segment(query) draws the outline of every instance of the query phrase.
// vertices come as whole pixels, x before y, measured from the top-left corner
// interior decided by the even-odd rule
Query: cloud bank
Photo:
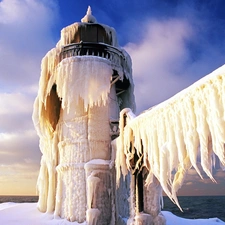
[[[54,44],[51,31],[54,24],[54,20],[57,20],[57,6],[53,1],[39,0],[4,0],[0,2],[0,70],[0,156],[0,175],[2,181],[0,185],[1,194],[12,194],[15,187],[14,181],[21,180],[20,184],[17,189],[20,193],[35,194],[35,186],[40,159],[40,153],[38,149],[38,138],[34,129],[31,118],[34,99],[36,95],[40,71],[40,63],[43,56]],[[27,184],[23,186],[23,183],[28,177],[32,184],[31,188],[27,189],[26,187],[31,187]]]
[[[149,108],[149,107],[159,103],[176,93],[187,86],[188,80],[181,76],[182,71],[189,57],[189,53],[185,44],[187,39],[191,38],[192,34],[192,30],[188,23],[174,19],[167,21],[149,21],[143,29],[145,32],[143,39],[139,44],[134,44],[130,43],[124,47],[131,56],[133,63],[133,69],[135,88],[135,93],[138,110],[139,112]]]

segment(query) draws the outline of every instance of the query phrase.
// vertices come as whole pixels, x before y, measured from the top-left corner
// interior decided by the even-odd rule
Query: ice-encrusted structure
[[[119,47],[114,29],[105,25],[99,24],[91,12],[90,6],[87,13],[80,23],[75,23],[61,30],[61,37],[55,48],[49,51],[42,61],[38,95],[34,103],[33,120],[35,127],[40,138],[40,149],[42,153],[40,172],[37,183],[37,189],[39,194],[38,209],[43,212],[54,212],[55,217],[65,218],[70,221],[85,222],[90,225],[165,225],[165,219],[161,213],[161,206],[162,188],[169,197],[180,207],[175,194],[183,182],[187,171],[192,165],[201,176],[197,163],[198,154],[200,154],[202,168],[215,183],[211,170],[217,154],[222,165],[225,166],[225,153],[224,149],[225,133],[224,122],[225,88],[225,67],[220,68],[190,87],[165,102],[146,111],[136,117],[133,113],[135,109],[135,102],[133,92],[134,87],[132,77],[131,60],[128,54]]]
[[[128,54],[118,46],[115,30],[105,25],[96,23],[96,19],[92,15],[89,7],[87,13],[80,23],[75,23],[61,30],[61,37],[55,48],[48,52],[42,61],[38,95],[34,103],[33,120],[35,127],[40,138],[40,149],[42,153],[40,172],[37,183],[37,189],[39,194],[38,209],[43,212],[54,212],[55,216],[64,218],[81,223],[85,221],[91,225],[103,225],[116,224],[116,203],[114,155],[110,142],[117,137],[119,133],[118,127],[120,110],[124,108],[129,107],[135,110],[135,104],[133,92],[134,87],[132,77],[131,60]],[[127,187],[124,191],[129,192]],[[125,207],[129,206],[128,202]]]
[[[200,159],[202,170],[210,177],[213,182],[216,182],[212,174],[212,168],[215,163],[216,155],[219,159],[223,169],[225,165],[225,148],[224,150],[225,137],[225,66],[222,66],[197,82],[168,100],[144,112],[135,119],[130,109],[124,109],[121,113],[121,118],[127,117],[127,123],[125,127],[121,120],[120,140],[118,140],[118,145],[120,149],[117,160],[117,168],[121,168],[122,173],[127,175],[127,168],[138,167],[142,174],[144,172],[142,168],[147,168],[148,172],[146,179],[146,184],[155,184],[153,179],[157,178],[166,194],[180,207],[176,197],[176,193],[183,183],[187,170],[192,166],[202,179],[202,176],[196,160]],[[132,165],[134,159],[136,163]]]

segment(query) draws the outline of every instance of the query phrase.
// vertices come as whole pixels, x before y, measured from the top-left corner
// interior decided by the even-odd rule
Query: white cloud
[[[26,93],[13,92],[11,93],[0,93],[0,118],[2,118],[0,121],[0,131],[1,133],[6,132],[22,132],[25,130],[34,129],[34,128],[31,117],[32,115],[32,111],[34,100],[34,96]]]
[[[140,112],[141,111],[166,99],[187,86],[187,80],[180,76],[180,74],[189,56],[189,53],[185,45],[186,40],[192,38],[192,30],[190,26],[187,22],[174,19],[175,20],[161,21],[150,21],[142,28],[145,32],[143,40],[141,40],[139,44],[128,44],[125,48],[131,56],[133,63],[133,71],[134,77],[136,101]]]
[[[8,182],[28,178],[33,179],[32,183],[36,182],[37,169],[39,165],[41,154],[38,145],[38,137],[36,133],[31,119],[34,99],[37,93],[37,86],[40,75],[40,67],[41,59],[47,51],[55,45],[52,35],[52,29],[57,18],[57,6],[54,0],[4,0],[0,2],[0,86],[0,172],[0,178],[6,176],[2,173],[9,171],[7,168],[10,168],[10,174],[7,178]]]
[[[140,24],[136,31],[138,36],[142,37],[137,44],[131,43],[127,44],[125,48],[131,56],[133,63],[133,72],[135,87],[135,93],[138,113],[151,107],[167,99],[217,68],[224,62],[224,57],[221,48],[215,47],[214,43],[207,42],[199,33],[200,25],[196,26],[197,21],[180,19],[170,19],[166,20],[151,20],[145,23],[145,25]],[[196,20],[201,21],[201,18],[195,18]]]
[[[51,35],[52,27],[55,19],[54,10],[57,7],[43,5],[44,1],[30,0],[3,0],[0,4],[0,59],[0,79],[3,90],[7,91],[10,87],[10,91],[30,85],[37,81],[39,76],[41,58],[50,46],[53,46],[53,41]]]
[[[31,112],[34,99],[30,96],[22,93],[14,92],[12,93],[0,93],[0,116],[1,114],[18,113],[29,113]],[[16,108],[16,112],[14,111]]]
[[[0,160],[0,164],[10,164],[18,162],[19,163],[27,161],[24,159],[30,158],[30,160],[34,160],[37,163],[39,163],[41,154],[38,148],[38,138],[36,132],[33,130],[24,130],[24,131],[12,133],[0,133],[0,153],[1,155]]]

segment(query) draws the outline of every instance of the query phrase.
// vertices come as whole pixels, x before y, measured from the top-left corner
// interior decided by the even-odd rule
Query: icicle
[[[125,177],[127,174],[128,173],[126,165],[126,160],[124,152],[123,142],[124,138],[124,130],[125,124],[124,115],[121,111],[120,115],[120,119],[119,124],[120,134],[119,138],[117,138],[114,142],[114,148],[116,148],[116,164],[115,162],[116,170],[116,181],[118,187],[119,183],[121,173],[122,171],[123,176]],[[121,169],[121,172],[120,171]]]
[[[196,127],[199,137],[200,144],[201,164],[203,169],[213,182],[215,182],[215,180],[212,175],[211,171],[212,167],[212,162],[211,155],[212,153],[210,148],[208,147],[209,143],[209,134],[210,136],[209,128],[207,122],[207,118],[206,103],[207,99],[204,99],[204,85],[202,91],[199,89],[196,90],[196,96],[200,96],[198,98],[194,98],[194,103],[195,101],[194,108],[195,106],[196,123]]]
[[[185,168],[185,164],[184,160],[186,157],[187,156],[187,152],[184,141],[184,131],[182,125],[182,121],[185,120],[185,119],[181,113],[182,112],[182,108],[183,104],[181,104],[176,106],[176,111],[175,111],[173,116],[174,126],[175,141],[177,148],[178,152],[178,156],[179,164],[184,168]]]
[[[225,164],[225,152],[224,148],[225,136],[225,115],[225,90],[224,85],[225,81],[225,65],[209,75],[197,82],[193,85],[179,93],[170,99],[146,111],[134,119],[123,130],[122,135],[127,163],[133,156],[134,152],[130,152],[130,144],[135,141],[135,145],[138,149],[136,153],[141,155],[143,150],[145,164],[149,166],[149,174],[146,181],[147,184],[151,183],[153,174],[159,180],[164,190],[171,199],[180,207],[175,193],[180,189],[184,181],[187,171],[192,165],[201,177],[202,177],[199,169],[197,165],[197,159],[198,151],[200,151],[201,164],[203,169],[213,182],[216,182],[211,173],[212,165],[215,161],[215,154],[219,157],[221,164]],[[168,188],[168,184],[172,184],[171,189],[171,194]],[[176,171],[174,178],[172,179],[172,172]],[[127,164],[128,168],[131,165]]]
[[[169,179],[169,175],[168,156],[168,148],[167,150],[166,145],[165,145],[161,147],[160,152],[160,175],[159,180],[162,187],[164,191],[171,200],[173,200],[172,194],[168,188],[167,184]]]
[[[213,84],[209,82],[207,89],[208,93],[206,94],[211,97],[209,97],[207,109],[208,109],[208,122],[211,135],[212,138],[213,150],[218,157],[220,158],[221,162],[225,165],[224,143],[224,133],[225,135],[224,127],[224,123],[222,115],[220,103],[219,102],[220,96],[218,96],[218,92]]]
[[[188,95],[184,100],[183,105],[183,110],[185,114],[184,118],[186,119],[181,123],[183,124],[185,128],[184,134],[184,139],[186,146],[187,151],[192,165],[201,178],[202,180],[203,178],[199,169],[197,165],[197,156],[199,143],[198,134],[196,131],[196,120],[193,106],[193,101],[192,97]]]
[[[167,138],[168,142],[167,142],[169,167],[168,170],[168,171],[172,171],[177,168],[178,162],[178,152],[176,143],[175,139],[174,124],[173,114],[175,110],[174,107],[171,107],[168,111],[165,118],[165,122]],[[171,186],[172,182],[172,173],[169,173],[169,183]]]
[[[101,213],[100,212],[97,208],[90,208],[92,209],[88,209],[87,212],[87,219],[88,225],[97,225],[98,217],[99,217]]]

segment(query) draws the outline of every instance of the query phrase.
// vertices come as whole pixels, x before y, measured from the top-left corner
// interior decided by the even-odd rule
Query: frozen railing
[[[75,43],[62,47],[61,53],[60,56],[60,61],[66,58],[74,56],[97,56],[105,58],[111,61],[112,65],[113,66],[117,67],[119,66],[123,67],[125,63],[125,58],[122,52],[116,48],[112,46],[102,43],[101,43],[81,42],[79,43]]]

